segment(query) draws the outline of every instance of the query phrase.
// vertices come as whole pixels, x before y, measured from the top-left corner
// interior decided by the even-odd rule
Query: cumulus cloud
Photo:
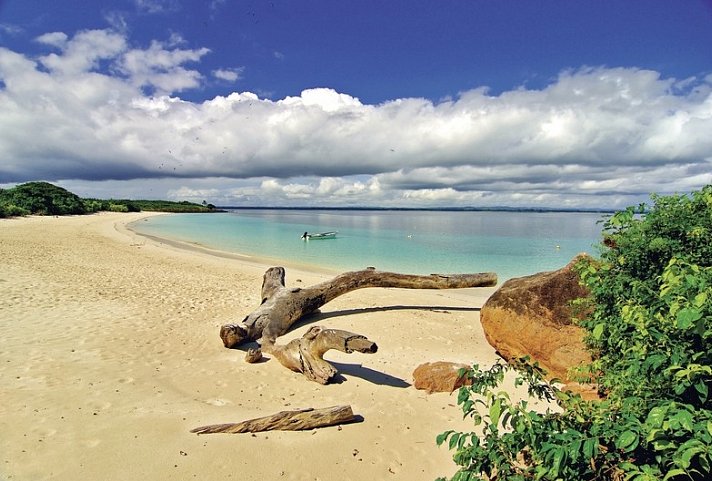
[[[439,102],[418,98],[401,98],[375,105],[364,104],[356,97],[327,88],[315,88],[275,101],[250,92],[236,92],[195,103],[180,99],[179,92],[200,86],[205,79],[197,68],[208,48],[179,48],[186,42],[175,35],[166,42],[154,41],[146,48],[131,48],[124,33],[112,30],[92,30],[69,36],[60,32],[51,32],[36,39],[54,51],[35,59],[0,47],[0,184],[34,179],[149,182],[160,177],[170,195],[269,205],[479,205],[616,206],[652,192],[688,191],[712,181],[712,77],[681,79],[664,78],[654,71],[631,68],[586,68],[564,71],[544,89],[532,90],[520,88],[493,96],[484,87],[459,93],[458,97]],[[238,81],[242,70],[225,68],[212,71],[213,76],[229,81]]]

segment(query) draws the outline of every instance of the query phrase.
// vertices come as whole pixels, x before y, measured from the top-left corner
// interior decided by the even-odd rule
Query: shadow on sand
[[[381,312],[411,310],[418,310],[447,313],[451,311],[480,312],[481,308],[477,307],[445,306],[399,305],[387,306],[361,308],[333,311],[325,313],[317,311],[302,318],[291,326],[290,331],[311,324],[337,317],[370,313],[375,312]],[[347,381],[344,375],[356,377],[375,384],[399,388],[406,388],[412,386],[409,382],[397,377],[356,364],[344,363],[329,361],[339,372],[330,382],[338,384]],[[253,341],[233,348],[245,352],[250,348],[259,348],[259,343]],[[267,362],[270,358],[266,356],[259,363]]]
[[[342,375],[357,377],[374,384],[399,388],[408,388],[411,384],[400,378],[378,371],[365,367],[359,364],[352,364],[329,361],[340,373],[331,381],[334,383],[341,383],[347,380]]]
[[[381,312],[409,310],[416,310],[436,312],[447,313],[451,311],[480,312],[481,307],[441,306],[405,305],[396,305],[394,306],[384,306],[350,309],[326,312],[326,313],[319,311],[305,316],[292,326],[292,328],[332,318],[344,316]]]

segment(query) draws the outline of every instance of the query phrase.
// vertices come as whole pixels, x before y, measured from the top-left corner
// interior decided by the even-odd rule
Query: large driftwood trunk
[[[306,288],[286,288],[285,283],[285,270],[281,267],[272,267],[265,273],[262,288],[262,302],[260,307],[244,318],[241,324],[228,324],[221,327],[220,336],[225,346],[231,348],[246,342],[262,339],[263,345],[274,345],[276,339],[288,331],[293,324],[303,317],[314,312],[327,303],[339,296],[357,289],[374,287],[420,289],[447,289],[495,286],[498,278],[495,273],[460,274],[448,275],[433,274],[428,276],[412,275],[378,271],[374,269],[369,269],[344,273],[328,281]]]

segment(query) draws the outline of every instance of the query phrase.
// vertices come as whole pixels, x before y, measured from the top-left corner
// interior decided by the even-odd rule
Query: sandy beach
[[[345,381],[324,387],[284,368],[275,360],[248,365],[243,351],[224,349],[218,334],[221,324],[238,321],[259,304],[262,275],[268,266],[255,259],[218,255],[138,236],[125,226],[153,213],[104,213],[77,217],[30,217],[0,221],[0,480],[257,480],[430,480],[456,472],[448,449],[436,446],[435,436],[448,429],[471,430],[471,423],[463,419],[454,394],[430,394],[413,388],[412,372],[421,363],[441,360],[491,365],[498,357],[484,339],[478,310],[495,288],[442,291],[366,289],[347,294],[324,306],[312,324],[303,325],[283,337],[283,341],[299,336],[314,323],[364,334],[380,346],[376,354],[330,352],[325,356],[339,367]],[[301,432],[199,435],[188,432],[201,425],[239,421],[291,409],[340,405],[349,403],[362,422]],[[327,279],[331,274],[286,266],[288,286],[305,286]]]

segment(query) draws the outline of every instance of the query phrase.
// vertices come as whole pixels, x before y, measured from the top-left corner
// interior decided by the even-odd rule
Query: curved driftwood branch
[[[289,431],[304,430],[351,422],[356,419],[350,406],[344,405],[318,409],[309,408],[291,411],[282,411],[272,415],[236,423],[218,424],[199,427],[189,432],[201,434],[229,433],[233,434],[237,433],[258,432],[272,430],[285,430]]]
[[[329,363],[322,356],[329,350],[334,349],[347,353],[356,351],[364,353],[375,353],[378,349],[376,344],[364,336],[341,330],[329,329],[318,326],[313,326],[300,338],[291,341],[285,345],[278,345],[270,342],[263,345],[264,350],[275,357],[282,365],[293,371],[303,373],[308,379],[325,385],[339,372]]]
[[[446,289],[494,286],[497,282],[496,273],[486,273],[443,275],[437,274],[421,276],[379,271],[371,269],[344,273],[328,281],[306,288],[286,288],[285,283],[285,270],[281,267],[271,267],[264,275],[262,290],[262,303],[257,309],[243,319],[242,324],[227,324],[221,327],[220,336],[225,346],[231,348],[243,343],[263,338],[263,343],[274,343],[275,339],[288,331],[293,324],[306,315],[313,313],[322,306],[339,296],[357,289],[374,287],[420,289]]]

